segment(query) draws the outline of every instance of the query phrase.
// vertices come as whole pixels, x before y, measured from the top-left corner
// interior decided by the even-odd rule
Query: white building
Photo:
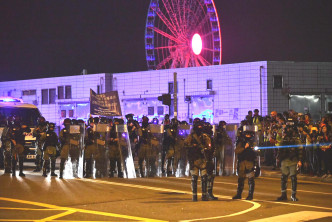
[[[162,94],[169,93],[174,94],[174,82],[173,73],[177,72],[178,119],[183,120],[198,117],[204,117],[208,120],[215,123],[221,120],[231,123],[239,123],[247,114],[248,110],[260,109],[260,115],[267,115],[273,110],[280,112],[292,109],[298,112],[310,112],[316,120],[322,115],[332,112],[332,62],[281,62],[261,61],[255,62],[188,68],[109,74],[94,74],[3,82],[0,82],[0,96],[13,96],[21,98],[25,101],[36,104],[47,120],[59,123],[64,117],[75,118],[86,118],[89,114],[89,98],[90,88],[97,92],[102,93],[114,90],[118,91],[123,115],[130,113],[140,116],[144,115],[161,117],[168,112],[168,107],[163,105],[157,98]],[[173,106],[171,106],[171,113],[173,113]]]

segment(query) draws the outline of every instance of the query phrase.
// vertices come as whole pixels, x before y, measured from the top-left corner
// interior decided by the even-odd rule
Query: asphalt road
[[[39,173],[34,173],[30,170],[26,172],[26,178],[6,176],[0,169],[0,221],[222,221],[252,221],[262,219],[262,221],[332,221],[332,184],[309,181],[298,181],[298,197],[301,201],[295,202],[288,201],[282,202],[275,201],[280,194],[280,180],[276,178],[263,177],[256,179],[256,187],[253,201],[245,201],[248,188],[246,184],[242,200],[230,200],[236,192],[237,184],[237,177],[233,176],[216,178],[214,193],[219,197],[219,201],[197,202],[191,202],[190,178],[148,178],[126,179],[111,178],[97,179],[71,179],[45,178]]]

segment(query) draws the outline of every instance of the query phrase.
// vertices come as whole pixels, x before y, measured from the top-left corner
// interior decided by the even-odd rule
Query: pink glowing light
[[[192,49],[194,53],[194,54],[199,55],[201,53],[203,44],[202,41],[202,40],[199,34],[196,33],[192,38]]]

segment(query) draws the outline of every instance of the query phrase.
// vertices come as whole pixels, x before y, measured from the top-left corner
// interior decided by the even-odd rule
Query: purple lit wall
[[[113,74],[113,87],[118,91],[124,114],[132,112],[137,115],[147,115],[152,106],[156,111],[158,107],[163,105],[156,98],[163,93],[168,93],[169,87],[169,82],[173,82],[173,73],[177,71],[178,93],[178,118],[181,120],[188,120],[188,118],[205,117],[208,121],[216,123],[222,119],[229,123],[239,123],[247,114],[248,110],[258,109],[262,109],[261,114],[267,115],[267,71],[266,66],[267,62],[257,62],[225,65],[162,70],[127,73],[121,73]],[[186,96],[191,96],[191,103],[189,104],[184,101]],[[212,89],[207,89],[207,81],[212,81]],[[151,101],[156,102],[153,105]],[[155,110],[154,115],[157,115]]]

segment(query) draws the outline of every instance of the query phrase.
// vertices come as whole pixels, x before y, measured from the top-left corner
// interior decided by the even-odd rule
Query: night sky
[[[110,73],[127,72],[147,70],[145,58],[144,39],[146,16],[150,0],[43,0],[39,1],[31,0],[0,0],[0,81],[72,75],[79,75],[84,67],[90,73]],[[215,2],[221,23],[221,29],[223,53],[223,64],[264,60],[283,61],[299,61],[332,62],[332,1],[328,0],[225,0],[215,0]]]

